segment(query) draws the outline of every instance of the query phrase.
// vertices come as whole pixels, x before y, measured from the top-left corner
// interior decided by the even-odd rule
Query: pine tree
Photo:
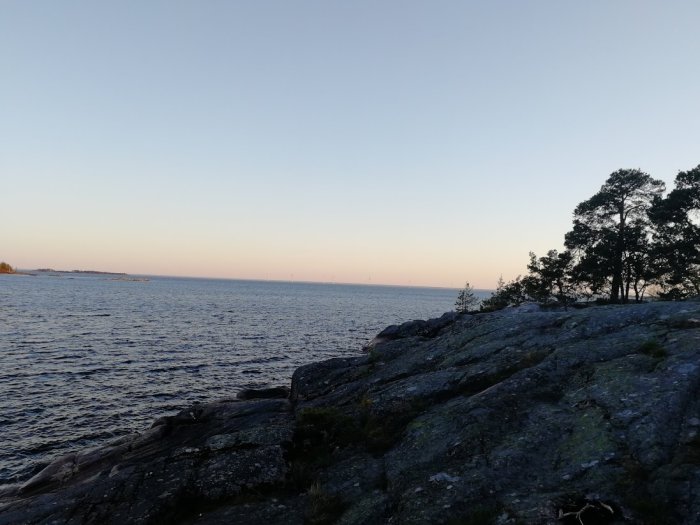
[[[472,288],[467,281],[464,288],[459,291],[457,299],[455,303],[455,308],[458,313],[464,313],[468,312],[477,306],[479,299],[475,295]]]
[[[630,288],[634,286],[637,299],[647,270],[644,266],[645,240],[649,236],[648,213],[653,203],[659,199],[664,190],[664,183],[637,169],[621,169],[611,174],[599,191],[589,199],[579,204],[574,211],[574,227],[565,237],[565,246],[579,257],[574,272],[582,276],[590,274],[587,279],[589,287],[595,292],[602,287],[609,287],[609,301],[615,303],[628,301]]]

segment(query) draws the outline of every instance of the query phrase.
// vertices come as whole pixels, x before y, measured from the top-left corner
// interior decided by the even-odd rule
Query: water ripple
[[[155,418],[173,412],[193,402],[232,396],[241,388],[287,384],[294,369],[309,362],[337,356],[358,355],[361,345],[388,324],[438,315],[452,307],[456,292],[450,290],[191,279],[151,278],[149,282],[126,282],[85,275],[73,278],[0,276],[0,427],[0,484],[24,480],[54,457],[78,449],[98,445],[121,435],[146,428]]]

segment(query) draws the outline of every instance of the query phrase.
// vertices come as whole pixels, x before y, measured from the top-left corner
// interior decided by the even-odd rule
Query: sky
[[[493,288],[501,275],[507,280],[525,272],[529,253],[561,248],[575,205],[594,194],[613,170],[636,167],[671,185],[676,173],[700,165],[700,31],[700,2],[694,1],[376,1],[65,1],[1,0],[0,11],[0,259],[20,268],[91,269],[139,274],[457,287]]]

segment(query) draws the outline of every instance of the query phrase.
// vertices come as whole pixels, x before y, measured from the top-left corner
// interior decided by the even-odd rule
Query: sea
[[[335,357],[360,356],[362,346],[387,325],[435,317],[454,308],[456,289],[158,277],[147,276],[135,278],[102,274],[42,273],[35,276],[0,275],[0,485],[24,481],[58,456],[110,442],[119,436],[147,429],[157,417],[172,414],[191,404],[233,397],[242,389],[289,385],[293,370],[302,365]]]

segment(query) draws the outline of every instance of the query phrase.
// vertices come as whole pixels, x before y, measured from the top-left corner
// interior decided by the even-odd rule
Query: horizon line
[[[387,287],[410,288],[423,288],[449,290],[460,290],[460,287],[428,285],[356,282],[338,281],[324,281],[302,280],[276,279],[232,277],[220,277],[208,276],[156,274],[123,272],[99,270],[83,270],[79,269],[67,270],[62,270],[44,267],[32,269],[16,268],[17,271],[28,272],[36,272],[40,270],[47,270],[58,273],[83,273],[106,274],[121,274],[133,276],[169,278],[196,279],[239,281],[262,282],[294,284],[308,284],[354,286],[370,286]],[[474,291],[487,292],[493,292],[493,289],[473,287]]]

